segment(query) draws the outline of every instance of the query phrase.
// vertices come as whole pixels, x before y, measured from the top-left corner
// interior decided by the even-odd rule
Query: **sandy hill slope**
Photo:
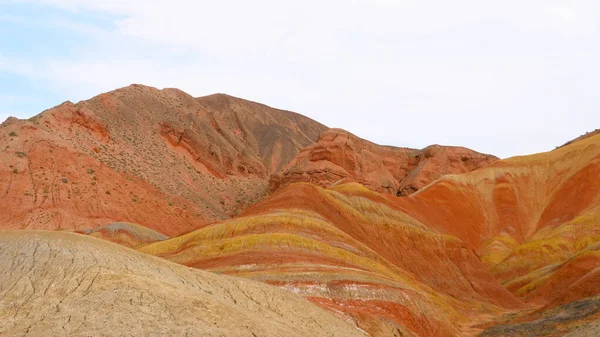
[[[326,127],[304,116],[221,94],[196,98],[176,89],[161,90],[139,85],[132,85],[75,104],[67,102],[28,120],[8,119],[0,128],[0,222],[3,228],[74,229],[102,226],[114,221],[134,222],[168,235],[173,235],[199,227],[206,222],[229,217],[266,194],[269,176],[289,162],[302,148],[313,143]]]
[[[339,182],[356,181],[373,190],[379,192],[402,196],[409,195],[444,175],[462,173],[485,167],[499,158],[483,154],[461,147],[433,145],[420,150],[379,145],[360,138],[344,130],[338,129],[329,129],[319,136],[318,142],[305,148],[281,171],[271,177],[268,188],[273,192],[294,182],[308,182],[326,187]]]
[[[261,283],[191,269],[110,243],[76,234],[38,231],[0,231],[0,335],[5,336],[243,336],[251,337],[256,336],[328,336],[332,337],[365,336],[351,325],[293,294]]]

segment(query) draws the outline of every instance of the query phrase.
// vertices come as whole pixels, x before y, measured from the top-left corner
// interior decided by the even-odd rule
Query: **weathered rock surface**
[[[120,221],[137,223],[167,235],[175,235],[197,228],[207,222],[226,218],[266,195],[269,176],[291,160],[301,149],[317,140],[318,135],[327,128],[304,116],[221,94],[198,98],[194,98],[176,89],[161,90],[139,85],[132,85],[75,104],[67,102],[28,120],[10,120],[0,125],[0,228],[59,229],[86,229]]]
[[[340,129],[329,129],[320,135],[318,142],[302,150],[296,158],[284,167],[283,171],[272,176],[269,183],[269,190],[273,192],[294,182],[309,182],[326,188],[340,181],[356,181],[377,192],[403,196],[411,194],[445,174],[462,173],[487,166],[499,158],[483,154],[464,148],[433,145],[421,150],[377,145]]]
[[[328,336],[332,337],[365,336],[355,327],[291,293],[274,287],[249,280],[218,275],[185,267],[100,240],[70,233],[33,231],[0,231],[0,335],[5,336],[251,336]]]

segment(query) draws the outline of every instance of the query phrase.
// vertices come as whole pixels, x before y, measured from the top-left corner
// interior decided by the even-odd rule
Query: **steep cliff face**
[[[176,89],[160,90],[146,86],[132,85],[74,104],[68,102],[44,112],[29,120],[9,120],[0,126],[0,199],[0,223],[3,228],[81,229],[102,226],[115,221],[135,222],[168,235],[174,235],[197,228],[207,222],[227,218],[266,195],[269,175],[278,170],[303,148],[314,142],[326,127],[301,115],[221,94],[198,98],[194,98]]]
[[[421,150],[378,145],[357,137],[346,131],[339,129],[330,129],[321,134],[317,143],[307,147],[280,172],[272,176],[269,183],[269,190],[273,192],[294,182],[309,182],[324,187],[340,182],[356,181],[377,192],[403,196],[411,194],[445,174],[465,173],[486,166],[499,159],[493,156],[481,154],[465,148],[433,145]]]

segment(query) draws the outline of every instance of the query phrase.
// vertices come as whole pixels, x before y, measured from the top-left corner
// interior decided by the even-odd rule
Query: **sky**
[[[67,100],[76,102],[135,82],[160,88],[176,87],[194,96],[225,93],[304,114],[330,127],[341,128],[380,144],[421,148],[431,144],[458,145],[503,157],[547,151],[600,126],[600,1],[373,0],[236,1],[136,0],[0,0],[0,122],[9,116],[28,118]]]

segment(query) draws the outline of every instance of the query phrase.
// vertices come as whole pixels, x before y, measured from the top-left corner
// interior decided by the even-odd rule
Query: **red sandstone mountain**
[[[444,174],[464,172],[484,166],[497,158],[462,148],[432,146],[420,151],[376,145],[340,130],[332,130],[304,116],[221,94],[194,98],[176,89],[161,90],[139,85],[132,85],[75,104],[67,102],[27,120],[9,119],[0,126],[0,143],[5,144],[0,151],[0,187],[3,191],[0,224],[4,228],[53,229],[89,229],[115,222],[133,222],[169,235],[175,235],[214,221],[229,218],[268,194],[267,183],[272,191],[296,181],[310,181],[325,187],[342,178],[356,180],[375,190],[403,195],[413,192]]]
[[[421,150],[377,145],[341,129],[330,129],[321,134],[317,143],[304,148],[282,171],[272,176],[269,183],[269,190],[273,192],[294,182],[308,182],[326,187],[342,181],[356,181],[375,191],[402,196],[411,194],[445,174],[463,173],[487,166],[499,158],[490,155],[486,155],[461,147],[453,147],[433,145]]]
[[[168,235],[173,235],[196,228],[207,222],[228,217],[266,195],[269,176],[291,160],[302,148],[313,143],[326,127],[304,116],[221,94],[194,98],[176,89],[161,90],[139,85],[132,85],[75,104],[67,102],[28,120],[9,119],[0,126],[0,201],[0,224],[1,228],[64,229],[94,228],[116,221],[134,222]]]

